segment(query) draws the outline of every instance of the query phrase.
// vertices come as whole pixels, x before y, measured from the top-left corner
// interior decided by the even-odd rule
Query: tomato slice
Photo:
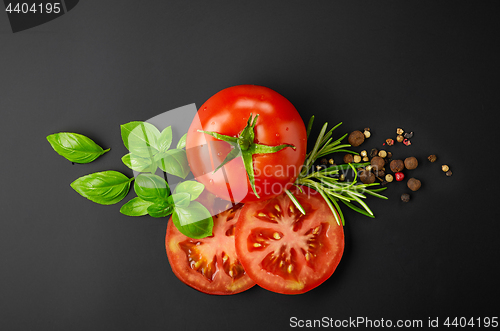
[[[166,235],[166,250],[170,265],[175,275],[184,283],[202,292],[217,295],[226,295],[235,294],[251,288],[255,284],[247,275],[236,254],[235,247],[234,232],[239,213],[241,209],[241,204],[213,216],[214,224],[212,236],[201,239],[192,239],[180,233],[172,222],[168,223]]]
[[[286,294],[297,294],[306,292],[318,286],[331,276],[341,260],[344,248],[344,235],[342,226],[338,225],[332,212],[327,204],[318,192],[303,186],[301,192],[297,189],[293,193],[306,212],[306,216],[301,213],[286,194],[277,197],[266,201],[245,204],[240,213],[236,229],[236,251],[248,275],[260,286],[271,291]]]

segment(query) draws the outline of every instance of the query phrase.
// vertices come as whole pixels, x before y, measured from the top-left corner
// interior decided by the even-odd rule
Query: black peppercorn
[[[349,153],[346,153],[343,158],[344,163],[352,163],[353,161],[353,155]]]
[[[421,186],[421,181],[415,178],[410,178],[407,183],[408,188],[413,191],[417,191]]]
[[[390,163],[390,168],[394,173],[402,171],[404,168],[404,164],[402,160],[392,160]]]
[[[379,152],[378,149],[375,148],[371,150],[369,156],[372,158],[378,155]]]
[[[406,169],[411,170],[415,169],[418,165],[418,162],[416,158],[414,157],[409,157],[404,160],[404,164],[406,168]]]
[[[405,133],[404,134],[404,138],[409,139],[411,139],[413,136],[413,132],[407,132]]]
[[[327,165],[328,164],[328,160],[326,158],[322,158],[320,162],[321,162],[322,165]]]
[[[375,175],[371,172],[364,169],[360,171],[359,176],[360,179],[362,183],[366,184],[370,184],[375,182]]]
[[[356,147],[360,145],[364,142],[365,138],[364,134],[360,131],[356,130],[356,131],[351,132],[348,137],[348,142],[351,146]]]
[[[410,200],[410,195],[407,193],[405,193],[401,195],[401,200],[404,202],[409,202]]]

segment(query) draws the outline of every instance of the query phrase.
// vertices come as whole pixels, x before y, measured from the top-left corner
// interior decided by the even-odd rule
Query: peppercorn
[[[326,165],[328,162],[329,161],[325,158],[322,158],[320,162],[322,165]]]
[[[340,174],[339,179],[340,181],[344,181],[345,179],[345,175],[344,174]]]
[[[414,157],[409,157],[404,160],[404,164],[406,168],[406,169],[411,170],[415,169],[418,165],[418,162],[416,158]]]
[[[328,160],[329,164],[334,165],[335,163],[335,162],[332,158]]]
[[[346,153],[343,158],[344,163],[352,163],[353,161],[353,155],[349,153]]]
[[[387,156],[387,152],[385,150],[381,150],[378,154],[379,157],[384,158]]]
[[[378,168],[380,169],[373,169],[378,177],[384,177],[385,175],[385,168],[380,168],[382,169]]]
[[[448,165],[442,165],[442,171],[444,172],[448,172],[450,170]]]
[[[365,131],[370,131],[370,128],[369,127],[365,127],[364,130]]]
[[[370,184],[375,182],[375,176],[372,172],[368,171],[365,169],[364,169],[359,173],[359,177],[362,183],[366,184]]]
[[[394,179],[393,175],[389,174],[388,173],[385,177],[385,180],[388,182],[392,182]]]
[[[402,135],[398,135],[396,139],[398,143],[399,142],[401,142],[405,139],[404,138]]]
[[[363,157],[367,156],[367,151],[366,150],[362,150],[360,153],[361,156]]]
[[[413,132],[407,132],[405,133],[404,134],[404,138],[409,139],[411,139],[413,136]]]
[[[358,155],[354,155],[353,160],[356,164],[357,163],[361,162],[361,156]]]
[[[371,134],[370,131],[366,131],[366,129],[363,133],[365,137],[366,138],[370,138]]]
[[[392,162],[391,160],[390,167],[391,171],[395,172],[393,173],[401,172],[404,168],[404,164],[402,160],[393,160]]]
[[[397,172],[396,171],[395,176],[396,181],[402,181],[404,178],[405,177],[403,173],[401,172]]]
[[[389,138],[390,139],[386,139],[386,141],[387,145],[391,146],[394,145],[394,140]]]
[[[436,155],[430,155],[429,154],[428,159],[430,162],[435,162],[437,159]]]
[[[323,168],[319,165],[317,165],[316,168],[317,171],[321,170]]]
[[[351,132],[348,137],[348,142],[351,146],[356,147],[360,145],[364,142],[365,138],[364,134],[361,132],[357,130],[352,132]]]
[[[368,171],[372,171],[372,167],[373,166],[369,165],[364,168]]]
[[[381,184],[379,185],[384,186],[385,186],[389,183],[385,180],[379,179],[381,180]]]
[[[377,156],[379,151],[375,148],[370,151],[370,155],[368,155],[372,158],[376,156]]]
[[[373,168],[377,169],[381,169],[383,168],[385,164],[384,159],[378,156],[371,158],[371,164]]]
[[[407,193],[405,193],[401,195],[401,200],[404,202],[409,202],[410,200],[410,195]]]
[[[417,191],[421,186],[421,181],[415,178],[410,178],[407,183],[408,188],[413,191]]]
[[[446,172],[446,176],[452,176],[452,171],[450,170]]]
[[[392,152],[387,152],[386,158],[387,157],[388,158],[392,158]]]
[[[369,160],[368,156],[365,156],[362,158],[363,162],[368,162]]]
[[[402,135],[404,132],[405,131],[401,128],[397,128],[396,132],[398,135]]]

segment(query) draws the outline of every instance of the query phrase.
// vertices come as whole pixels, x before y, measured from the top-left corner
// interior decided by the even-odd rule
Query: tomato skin
[[[213,236],[201,239],[192,239],[179,232],[172,221],[168,222],[165,241],[166,251],[171,268],[177,278],[189,286],[204,293],[215,295],[230,295],[242,292],[256,285],[245,272],[236,255],[234,244],[234,226],[237,221],[241,205],[214,216]]]
[[[224,89],[207,100],[200,108],[187,133],[186,148],[187,156],[190,167],[196,179],[205,185],[207,189],[216,195],[226,200],[243,203],[260,200],[265,200],[281,194],[297,177],[305,159],[307,144],[307,138],[305,126],[295,107],[283,96],[268,88],[254,85],[240,85]],[[231,149],[230,144],[200,132],[198,130],[210,131],[229,136],[237,137],[246,125],[251,114],[259,116],[255,130],[255,142],[261,144],[272,146],[287,144],[295,145],[295,149],[287,147],[278,152],[270,154],[255,154],[253,160],[256,189],[260,199],[254,194],[247,176],[241,156],[233,160],[213,174],[214,169],[222,162]]]
[[[307,212],[303,217],[285,194],[269,200],[245,205],[241,211],[236,228],[236,251],[248,275],[260,286],[271,291],[284,294],[298,294],[306,292],[320,285],[332,275],[340,261],[344,250],[344,234],[342,226],[338,225],[330,209],[319,193],[306,187],[302,187],[303,192],[294,191],[294,195]]]

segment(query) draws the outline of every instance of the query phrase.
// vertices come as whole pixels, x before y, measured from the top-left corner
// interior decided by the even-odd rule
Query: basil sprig
[[[46,138],[54,150],[60,155],[64,157],[68,160],[75,163],[89,163],[110,150],[109,148],[105,150],[88,137],[77,133],[65,132],[53,134],[46,137]]]
[[[193,180],[188,180],[178,183],[173,194],[165,179],[155,174],[158,167],[165,173],[171,174],[185,179],[190,171],[185,150],[187,134],[183,135],[174,149],[170,149],[173,140],[171,127],[167,127],[161,132],[152,124],[145,122],[133,121],[121,126],[121,135],[125,146],[130,152],[122,157],[122,162],[131,169],[140,173],[134,178],[130,178],[117,171],[107,171],[94,173],[78,178],[70,186],[81,195],[90,200],[99,204],[108,205],[114,204],[120,201],[128,194],[131,184],[135,179],[133,187],[137,196],[125,203],[120,209],[121,213],[128,216],[138,216],[149,215],[156,218],[172,215],[172,220],[181,233],[193,238],[202,238],[212,234],[213,224],[213,218],[207,208],[200,203],[194,200],[198,198],[205,188],[203,184]],[[104,150],[87,137],[73,133],[59,133],[47,137],[55,151],[73,162],[88,163],[109,150]]]
[[[186,178],[190,171],[185,150],[183,149],[185,146],[186,134],[181,138],[175,149],[169,149],[172,143],[172,130],[170,126],[166,128],[161,132],[152,124],[145,122],[133,121],[121,126],[121,133],[124,144],[130,153],[124,156],[122,160],[125,165],[134,171],[154,173],[158,167],[165,172],[178,177]]]

